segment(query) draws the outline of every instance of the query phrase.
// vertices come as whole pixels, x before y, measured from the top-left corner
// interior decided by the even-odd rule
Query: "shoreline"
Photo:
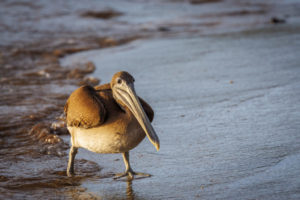
[[[193,7],[185,2],[164,2],[157,1],[147,4],[149,11],[145,11],[145,19],[135,19],[134,16],[143,16],[142,3],[137,11],[130,11],[131,2],[125,2],[123,9],[119,4],[114,7],[113,3],[103,6],[98,4],[98,13],[89,13],[90,8],[79,9],[74,5],[67,5],[73,12],[60,10],[54,12],[55,8],[46,5],[38,5],[32,2],[15,4],[3,3],[3,9],[9,8],[21,11],[27,20],[16,22],[20,18],[12,12],[5,11],[3,19],[9,19],[17,24],[2,24],[1,28],[7,31],[1,36],[3,41],[0,47],[0,55],[1,73],[0,80],[2,96],[0,100],[1,104],[0,125],[1,164],[0,177],[0,190],[3,198],[23,197],[27,198],[34,194],[37,198],[46,193],[50,198],[53,193],[64,196],[64,187],[74,185],[79,186],[78,191],[83,189],[79,185],[86,180],[99,178],[98,172],[103,169],[96,162],[80,159],[77,168],[88,168],[80,172],[81,176],[72,180],[65,177],[68,145],[63,139],[68,134],[62,121],[63,106],[71,91],[79,85],[86,84],[102,84],[102,77],[94,77],[96,67],[93,62],[78,63],[67,67],[61,66],[60,59],[79,52],[85,52],[91,50],[107,49],[129,44],[136,40],[147,43],[153,39],[160,39],[174,37],[209,37],[220,34],[231,35],[230,31],[240,34],[243,29],[245,34],[258,29],[266,30],[267,26],[287,26],[293,28],[293,13],[288,17],[283,16],[291,7],[278,14],[278,18],[286,20],[286,22],[271,22],[274,12],[280,10],[276,4],[261,4],[251,3],[247,5],[235,5],[235,1],[220,1],[216,3],[202,4],[203,7]],[[158,16],[151,16],[150,10],[162,10],[169,6],[168,12],[174,8],[174,14],[163,15],[161,22]],[[224,11],[215,10],[216,13],[197,14],[199,10],[203,13],[206,8],[211,11],[224,5]],[[180,9],[183,4],[192,13],[184,14]],[[9,42],[4,42],[14,31],[16,36]],[[69,23],[78,19],[78,27],[73,28]],[[90,28],[90,33],[79,30],[81,26]],[[41,16],[27,9],[32,10],[41,9]],[[65,22],[59,22],[60,14]],[[95,27],[90,27],[89,23],[96,23]],[[107,19],[101,19],[106,12]],[[29,23],[23,29],[22,23]],[[294,19],[298,23],[299,14]],[[41,26],[44,22],[50,27]],[[19,41],[13,39],[20,35]],[[236,6],[232,11],[230,6]],[[31,32],[33,37],[29,38]],[[106,34],[101,35],[101,31]]]
[[[156,153],[147,140],[130,152],[133,167],[154,175],[149,179],[134,180],[132,189],[137,197],[158,199],[162,197],[169,199],[189,197],[194,200],[200,197],[207,199],[238,199],[243,191],[243,198],[266,198],[275,193],[274,199],[291,198],[297,194],[296,188],[299,182],[297,178],[299,150],[298,133],[299,123],[296,123],[299,109],[299,57],[293,52],[298,52],[300,47],[297,42],[300,37],[297,27],[282,26],[274,28],[229,35],[221,35],[208,37],[152,39],[145,41],[136,41],[125,46],[102,50],[95,50],[74,54],[65,58],[62,63],[68,64],[88,59],[99,66],[94,75],[103,77],[103,81],[107,82],[115,71],[126,70],[135,76],[136,83],[135,87],[137,94],[149,102],[155,111],[153,125],[160,138],[162,149]],[[96,180],[85,180],[81,186],[87,188],[86,192],[105,199],[124,198],[127,185],[103,177]],[[98,155],[81,149],[77,158],[84,158],[95,162],[103,168],[99,174],[103,176],[122,171],[123,165],[119,155]],[[269,181],[275,184],[270,186]]]

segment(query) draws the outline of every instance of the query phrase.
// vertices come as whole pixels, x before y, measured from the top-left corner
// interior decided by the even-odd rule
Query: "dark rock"
[[[276,24],[284,23],[287,21],[284,19],[276,17],[272,17],[270,21],[271,23]]]
[[[105,20],[109,19],[122,15],[122,13],[117,11],[111,10],[105,10],[103,11],[88,11],[81,14],[82,17],[86,17],[100,19],[105,19]]]
[[[188,1],[192,4],[196,4],[209,3],[219,2],[223,0],[190,0]]]
[[[158,30],[162,32],[169,32],[170,30],[170,28],[162,26],[163,27],[159,27]]]

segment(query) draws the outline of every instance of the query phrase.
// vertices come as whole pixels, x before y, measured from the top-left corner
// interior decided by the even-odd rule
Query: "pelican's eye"
[[[122,81],[119,77],[117,80],[118,85],[119,84],[123,83],[122,82]]]

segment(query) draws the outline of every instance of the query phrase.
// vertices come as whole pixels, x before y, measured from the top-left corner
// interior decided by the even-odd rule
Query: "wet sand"
[[[98,67],[94,74],[104,77],[102,81],[108,81],[114,72],[123,69],[135,75],[137,93],[149,101],[156,111],[156,116],[153,124],[159,135],[161,142],[161,149],[158,153],[147,140],[131,152],[134,169],[154,174],[152,178],[133,181],[133,189],[137,199],[199,199],[241,199],[299,199],[299,156],[299,120],[300,81],[298,64],[300,60],[294,53],[300,50],[299,39],[299,27],[283,26],[239,33],[205,37],[162,39],[147,41],[136,41],[128,45],[111,49],[90,51],[69,56],[62,60],[62,64],[76,63],[86,59],[95,63]],[[95,194],[106,199],[123,198],[128,185],[108,179],[95,181],[86,181],[82,185]],[[121,155],[96,155],[82,149],[77,157],[95,161],[103,168],[101,174],[123,171],[122,159],[115,162]],[[114,192],[120,186],[124,192]],[[294,44],[292,49],[289,44]]]
[[[62,199],[66,198],[139,199],[217,199],[238,199],[242,196],[246,199],[299,199],[299,146],[298,142],[299,118],[299,76],[297,52],[299,52],[299,4],[292,1],[284,3],[276,2],[261,3],[254,1],[241,2],[231,1],[220,1],[212,3],[197,4],[185,1],[117,2],[106,3],[92,2],[86,3],[59,3],[54,6],[44,2],[34,3],[2,2],[1,11],[1,88],[0,185],[1,199]],[[65,177],[69,139],[61,116],[65,101],[72,90],[84,83],[94,84],[108,82],[115,71],[127,70],[136,76],[136,91],[152,105],[156,113],[154,125],[162,141],[161,150],[158,154],[148,141],[144,141],[131,154],[132,166],[138,171],[152,173],[153,177],[129,182],[112,180],[113,174],[124,170],[121,155],[98,155],[81,149],[76,160],[77,177],[73,178]],[[69,55],[78,52],[84,53]]]

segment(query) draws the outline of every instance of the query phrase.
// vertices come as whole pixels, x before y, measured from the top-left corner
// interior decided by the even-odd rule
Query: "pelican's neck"
[[[114,93],[114,90],[112,90],[112,94],[115,101],[122,111],[126,113],[128,115],[132,114],[128,107],[120,100],[118,99]]]

